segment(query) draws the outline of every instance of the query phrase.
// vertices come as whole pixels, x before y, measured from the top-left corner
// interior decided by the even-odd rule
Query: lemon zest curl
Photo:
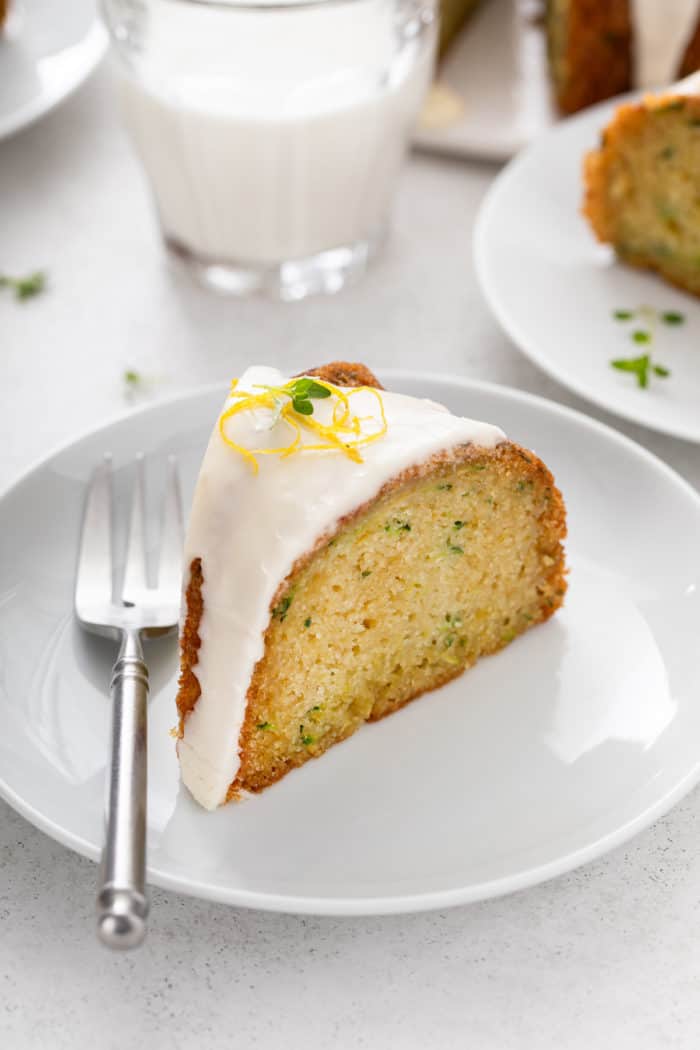
[[[259,393],[242,391],[237,388],[238,379],[232,381],[229,397],[236,400],[220,416],[218,426],[220,436],[227,445],[245,458],[256,474],[259,470],[258,455],[277,455],[282,459],[301,452],[318,451],[339,451],[357,464],[363,462],[359,449],[378,440],[386,434],[388,428],[383,400],[380,391],[372,387],[364,386],[345,389],[315,377],[310,377],[315,383],[327,390],[334,399],[330,424],[324,424],[308,415],[296,411],[294,404],[294,385],[299,380],[292,380],[280,387],[254,384]],[[232,440],[227,433],[226,425],[230,419],[244,412],[267,409],[278,413],[278,421],[285,423],[292,433],[290,442],[286,445],[269,448],[248,448]],[[379,411],[378,417],[354,415],[350,402],[353,396],[366,391],[376,398]],[[304,443],[302,439],[304,430],[310,431],[320,439],[316,442]],[[363,430],[363,424],[380,422],[378,429],[370,433]]]

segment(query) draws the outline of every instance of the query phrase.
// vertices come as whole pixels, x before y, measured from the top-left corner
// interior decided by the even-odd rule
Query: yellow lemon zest
[[[284,459],[299,452],[318,451],[339,451],[355,462],[363,462],[359,449],[378,440],[386,434],[387,426],[384,403],[379,390],[365,386],[345,390],[331,383],[313,377],[313,382],[327,390],[334,400],[330,424],[324,424],[294,408],[294,386],[297,380],[293,380],[281,387],[264,386],[256,387],[260,393],[237,390],[238,379],[232,381],[229,397],[235,400],[220,416],[218,426],[220,436],[226,444],[245,458],[256,474],[260,468],[256,456],[277,455]],[[226,432],[226,423],[241,412],[265,409],[278,413],[278,419],[292,430],[292,439],[287,445],[268,448],[248,448],[233,441]],[[350,403],[352,396],[364,392],[374,395],[378,403],[379,417],[353,415]],[[318,436],[319,442],[302,443],[303,428]],[[378,422],[378,428],[372,433],[363,432],[363,424]]]

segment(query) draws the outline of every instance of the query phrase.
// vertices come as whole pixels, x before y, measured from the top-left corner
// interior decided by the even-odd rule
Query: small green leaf
[[[329,398],[332,392],[311,378],[300,378],[289,385],[288,389],[291,397],[294,399],[299,398],[305,400],[310,398],[319,399]]]
[[[465,523],[464,521],[460,520],[455,520],[453,523],[453,527],[458,530],[460,530],[464,527]]]
[[[615,320],[622,321],[627,321],[632,319],[635,315],[633,311],[622,309],[617,310],[613,311],[613,316]]]
[[[638,372],[642,369],[647,368],[649,363],[649,358],[647,354],[637,358],[627,358],[615,359],[610,362],[613,367],[621,371],[634,372]]]
[[[142,378],[141,374],[134,370],[128,369],[123,372],[123,380],[128,387],[134,388],[138,387],[142,382]]]
[[[649,355],[643,355],[637,358],[618,359],[611,361],[611,365],[618,370],[634,373],[636,376],[638,384],[642,389],[648,387],[648,373],[650,365],[650,359]]]
[[[371,575],[371,570],[362,570],[361,575],[364,578],[369,577],[367,576]]]
[[[261,723],[256,724],[256,729],[263,731],[270,731],[275,729],[275,725],[271,723],[266,721]]]
[[[651,340],[651,335],[649,331],[643,330],[636,330],[632,332],[631,337],[634,342],[641,344],[648,344]]]
[[[7,275],[0,275],[0,287],[8,287],[13,289],[18,300],[25,300],[35,296],[43,292],[46,286],[47,277],[45,271],[37,271],[24,277],[14,277]]]
[[[315,381],[311,380],[306,395],[307,397],[317,399],[324,399],[331,396],[331,391],[326,388]]]
[[[658,364],[652,364],[650,356],[646,354],[639,357],[633,358],[623,358],[610,361],[610,365],[615,369],[635,374],[639,386],[644,389],[648,387],[650,371],[658,377],[665,378],[671,374],[669,369],[662,365]]]
[[[313,407],[310,401],[308,400],[295,397],[292,402],[294,410],[299,414],[306,416],[313,414]]]
[[[298,396],[301,397],[306,397],[308,389],[311,384],[312,380],[305,378],[300,378],[289,384],[289,392],[292,397]]]
[[[685,321],[685,316],[681,313],[674,311],[668,311],[661,314],[661,318],[664,323],[670,325],[682,325]]]
[[[305,628],[309,628],[312,622],[311,617],[307,617],[304,621],[304,626]]]

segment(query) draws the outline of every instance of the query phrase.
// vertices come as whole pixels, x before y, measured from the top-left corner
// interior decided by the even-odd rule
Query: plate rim
[[[147,869],[147,880],[150,885],[198,898],[234,906],[280,913],[326,916],[371,916],[432,911],[499,897],[543,883],[601,857],[613,849],[622,845],[663,816],[700,782],[700,756],[676,785],[635,817],[591,843],[544,864],[537,865],[518,873],[461,887],[388,897],[304,897],[238,888],[224,888],[215,884],[174,876],[156,867]],[[585,413],[542,396],[501,384],[443,372],[378,367],[379,378],[388,380],[444,383],[468,393],[485,393],[528,405],[592,430],[643,460],[694,503],[700,514],[700,493],[673,468],[658,456],[625,434]],[[115,414],[110,418],[90,427],[41,456],[0,491],[0,505],[22,485],[56,458],[82,442],[115,425],[158,409],[169,409],[183,402],[220,394],[223,400],[226,390],[225,381],[201,385]],[[93,861],[99,860],[99,849],[87,840],[52,820],[18,794],[0,772],[0,797],[23,818],[60,844]]]
[[[82,39],[83,42],[92,40],[91,53],[80,73],[54,94],[42,92],[18,108],[9,112],[4,118],[0,118],[0,143],[38,122],[67,100],[81,87],[97,68],[107,52],[109,44],[108,33],[96,9],[94,18]]]
[[[536,339],[521,332],[519,324],[513,320],[503,303],[503,294],[495,291],[487,258],[489,239],[488,227],[498,209],[498,200],[503,188],[518,178],[521,169],[535,153],[544,148],[560,133],[565,133],[575,125],[595,125],[612,114],[618,106],[644,98],[645,92],[634,91],[616,96],[560,121],[545,131],[507,163],[494,179],[482,200],[474,224],[472,239],[472,259],[477,280],[483,296],[494,319],[515,347],[543,373],[587,402],[621,419],[649,430],[694,444],[700,444],[700,427],[694,431],[675,424],[672,416],[667,423],[650,422],[626,408],[611,404],[605,397],[599,396],[585,384],[570,376],[566,371],[542,356],[536,349]]]

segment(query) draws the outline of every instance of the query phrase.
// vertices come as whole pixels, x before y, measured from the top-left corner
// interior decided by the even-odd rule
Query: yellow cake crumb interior
[[[397,487],[346,526],[293,577],[289,589],[277,598],[267,634],[265,656],[256,670],[250,693],[238,787],[260,788],[353,732],[364,720],[381,718],[420,693],[450,679],[482,655],[496,651],[534,623],[546,618],[561,601],[564,587],[561,571],[561,520],[552,505],[551,475],[512,454],[499,461],[487,452]]]
[[[671,99],[654,106],[623,107],[606,133],[602,148],[589,156],[586,167],[587,196],[585,211],[600,239],[613,244],[621,258],[632,264],[656,269],[673,282],[700,295],[700,196],[697,190],[697,173],[700,169],[700,99]]]

